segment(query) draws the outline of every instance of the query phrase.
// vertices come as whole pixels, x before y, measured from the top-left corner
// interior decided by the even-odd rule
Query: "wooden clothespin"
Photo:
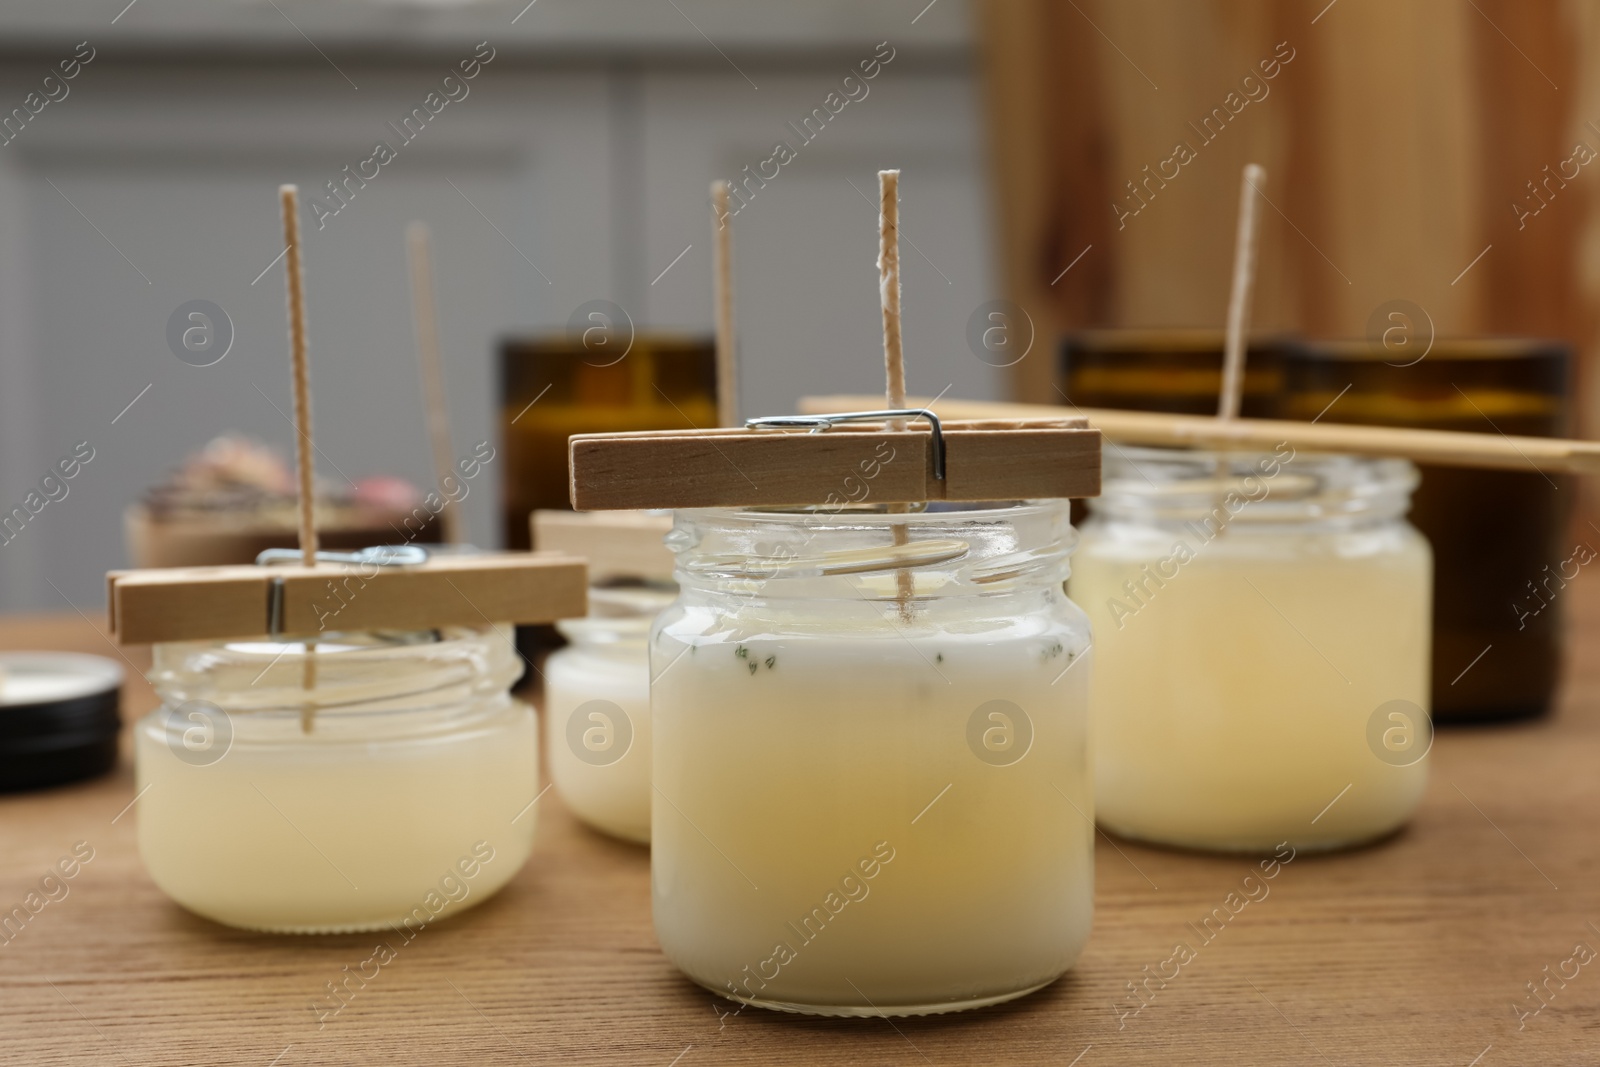
[[[313,635],[332,630],[420,630],[505,622],[532,624],[586,614],[588,577],[582,558],[553,552],[430,555],[418,546],[372,548],[353,553],[320,552],[315,566],[299,564],[149,569],[108,573],[110,629],[120,644],[135,644],[261,636]]]
[[[1100,434],[1082,418],[1052,418],[943,421],[926,408],[909,408],[748,420],[745,430],[663,431],[575,435],[569,440],[572,506],[583,511],[801,505],[871,501],[879,503],[962,502],[1098,496],[1100,484]],[[919,419],[929,428],[890,429],[891,419]]]
[[[319,552],[315,527],[309,381],[297,192],[293,185],[280,188],[286,243],[291,352],[296,415],[301,549],[265,551],[255,565],[115,571],[107,575],[110,629],[123,644],[269,636],[304,639],[309,653],[319,635],[329,630],[422,629],[507,622],[533,623],[584,615],[587,610],[587,575],[582,559],[558,553],[431,554],[417,545],[379,546],[352,553]],[[315,688],[314,657],[306,656],[304,689]],[[308,701],[304,722],[309,731],[312,704]]]

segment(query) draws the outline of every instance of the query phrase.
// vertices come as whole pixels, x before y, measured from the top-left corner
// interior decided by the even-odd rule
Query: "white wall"
[[[305,218],[318,471],[333,479],[391,472],[425,485],[430,479],[407,301],[402,229],[414,217],[430,222],[456,447],[495,435],[495,340],[508,333],[560,329],[578,303],[601,297],[623,304],[641,326],[710,330],[708,181],[767,157],[779,137],[799,146],[798,157],[734,220],[745,414],[787,412],[800,392],[882,388],[875,282],[875,170],[902,166],[907,344],[912,389],[980,397],[999,395],[999,375],[966,351],[966,316],[993,293],[976,87],[959,3],[942,0],[912,25],[923,4],[785,4],[748,19],[726,4],[678,1],[703,29],[729,40],[726,59],[664,5],[594,5],[586,18],[560,0],[539,0],[476,81],[321,229]],[[330,55],[325,62],[295,33],[234,34],[214,3],[188,22],[148,0],[111,27],[102,5],[0,5],[0,40],[17,51],[0,63],[0,111],[11,108],[86,36],[99,51],[61,102],[47,106],[0,154],[0,508],[9,509],[76,441],[89,440],[97,457],[13,542],[0,546],[0,610],[101,610],[103,570],[123,564],[121,509],[216,432],[235,428],[291,447],[290,409],[281,264],[251,284],[281,249],[275,186],[289,180],[310,192],[359,159],[408,111],[483,34],[470,20],[509,19],[522,5],[475,5],[450,28],[378,5],[283,6]],[[224,307],[237,330],[232,352],[214,367],[192,368],[170,353],[164,331],[173,308],[200,297]],[[784,125],[815,108],[855,61],[893,37],[897,58],[810,144],[802,147]],[[499,530],[496,490],[469,498],[468,524],[483,543]],[[382,52],[356,45],[386,36],[406,42]],[[261,15],[258,4],[238,4],[240,25]],[[652,286],[678,252],[691,250]]]

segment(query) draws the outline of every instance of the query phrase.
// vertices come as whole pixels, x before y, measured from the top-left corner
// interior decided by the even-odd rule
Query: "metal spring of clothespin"
[[[314,556],[317,563],[371,564],[378,566],[403,566],[424,564],[430,558],[427,548],[415,545],[393,546],[374,546],[352,551],[319,550]],[[282,635],[284,584],[282,577],[274,577],[269,587],[268,606],[268,635],[275,638]],[[255,561],[256,565],[297,564],[303,562],[303,555],[298,549],[270,548],[259,553]]]
[[[905,408],[852,412],[749,418],[744,423],[747,429],[773,429],[806,428],[813,434],[824,432],[839,423],[875,421],[902,418],[921,418],[929,423],[934,446],[933,459],[933,477],[939,481],[945,481],[945,445],[938,416],[928,408]]]

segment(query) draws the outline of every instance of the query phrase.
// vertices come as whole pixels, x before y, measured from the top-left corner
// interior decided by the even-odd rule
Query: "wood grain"
[[[661,955],[651,930],[647,852],[594,835],[571,819],[552,790],[539,801],[536,854],[500,895],[426,931],[321,1030],[307,1001],[373,952],[372,936],[276,937],[238,932],[195,918],[168,901],[144,874],[136,852],[131,766],[97,782],[0,799],[0,906],[15,905],[78,840],[95,848],[64,900],[47,905],[0,953],[0,1063],[24,1065],[276,1064],[657,1064],[1041,1064],[1101,1067],[1118,1064],[1453,1064],[1593,1063],[1600,971],[1586,965],[1520,1030],[1511,1005],[1527,1005],[1525,984],[1569,958],[1577,941],[1600,949],[1600,862],[1592,835],[1600,810],[1600,622],[1600,583],[1586,570],[1566,591],[1577,631],[1559,712],[1550,721],[1442,732],[1434,745],[1432,777],[1420,812],[1404,832],[1367,850],[1296,860],[1137,1015],[1120,1022],[1113,1006],[1227,895],[1251,867],[1246,861],[1098,841],[1095,933],[1074,971],[1041,993],[992,1010],[926,1019],[824,1021],[756,1011],[722,1016],[731,1006],[684,980]],[[0,647],[47,647],[117,654],[84,620],[11,617],[0,628]],[[151,691],[136,678],[124,693],[129,717],[153,707]]]
[[[974,425],[946,422],[943,429],[946,459],[944,480],[934,477],[932,436],[924,430],[903,431],[865,425],[839,425],[825,433],[741,430],[579,434],[570,439],[571,502],[578,511],[842,504],[870,500],[880,503],[1070,498],[1099,494],[1099,435],[1076,419],[1059,417],[1021,421],[992,420]]]
[[[587,577],[582,559],[553,553],[489,553],[478,555],[436,556],[417,566],[324,563],[314,566],[175,568],[112,572],[108,575],[112,632],[125,644],[255,636],[268,633],[268,593],[271,582],[282,581],[282,634],[313,634],[328,629],[419,629],[500,622],[539,623],[583,615],[587,609]]]

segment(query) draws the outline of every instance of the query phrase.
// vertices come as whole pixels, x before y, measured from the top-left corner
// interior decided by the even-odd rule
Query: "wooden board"
[[[496,898],[427,930],[322,1030],[307,1002],[372,954],[375,936],[275,937],[226,929],[183,912],[152,884],[137,859],[135,790],[128,760],[103,781],[0,799],[0,904],[9,910],[80,840],[96,850],[64,899],[46,906],[0,953],[0,1063],[17,1066],[239,1064],[261,1067],[378,1063],[388,1067],[455,1065],[971,1064],[1110,1065],[1435,1064],[1458,1067],[1594,1063],[1600,996],[1600,960],[1581,969],[1522,1030],[1511,1006],[1527,1006],[1525,983],[1560,967],[1580,941],[1600,950],[1600,858],[1594,844],[1600,796],[1600,580],[1587,570],[1561,594],[1579,618],[1558,716],[1544,723],[1441,731],[1426,797],[1410,828],[1376,847],[1345,854],[1298,858],[1141,1012],[1118,1025],[1129,982],[1158,967],[1187,929],[1237,887],[1249,863],[1098,840],[1095,932],[1074,971],[1039,994],[987,1011],[913,1020],[814,1020],[732,1007],[683,979],[661,955],[651,929],[648,853],[589,832],[570,818],[553,790],[537,802],[538,840],[531,861]],[[78,616],[0,621],[0,648],[38,647],[120,654]],[[124,694],[125,714],[140,715],[155,701],[137,676]]]
[[[1086,428],[1083,420],[1052,413],[1054,418],[944,423],[945,478],[935,478],[933,437],[926,429],[894,431],[867,424],[837,426],[825,432],[724,430],[585,434],[570,437],[571,501],[577,510],[770,506],[859,502],[982,501],[1096,496],[1099,492],[1100,442],[1098,431]]]
[[[107,576],[111,631],[124,644],[256,636],[269,632],[269,590],[275,580],[283,583],[281,634],[314,634],[326,629],[417,629],[504,622],[539,623],[586,614],[587,578],[582,559],[553,553],[488,553],[435,556],[418,566],[322,563],[313,568],[295,565],[176,568],[112,572]]]
[[[674,555],[662,540],[672,530],[673,520],[671,514],[627,511],[592,513],[539,509],[530,514],[531,542],[536,549],[581,557],[587,562],[590,582],[599,583],[614,579],[637,579],[665,582],[673,579]]]

